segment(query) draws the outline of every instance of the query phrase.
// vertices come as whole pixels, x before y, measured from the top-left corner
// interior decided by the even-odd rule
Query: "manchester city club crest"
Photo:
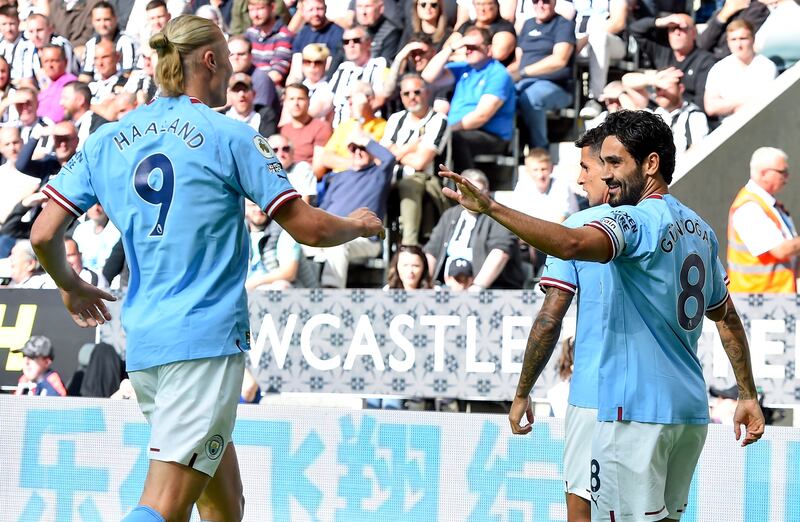
[[[208,458],[212,460],[218,459],[222,453],[224,448],[224,439],[219,435],[215,435],[208,439],[205,445],[205,450]]]
[[[275,158],[275,154],[269,145],[266,138],[260,135],[258,135],[253,138],[254,145],[261,155],[268,159]]]

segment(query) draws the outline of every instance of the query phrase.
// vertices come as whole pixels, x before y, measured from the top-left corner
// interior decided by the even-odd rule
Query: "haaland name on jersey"
[[[137,139],[141,139],[146,137],[151,134],[156,137],[160,134],[171,133],[181,138],[189,149],[196,149],[204,144],[205,138],[201,131],[199,131],[195,125],[188,121],[182,122],[180,118],[176,118],[168,127],[163,127],[159,128],[156,122],[152,121],[147,126],[143,133],[135,123],[120,131],[113,139],[119,151],[123,151],[129,146],[135,143]]]

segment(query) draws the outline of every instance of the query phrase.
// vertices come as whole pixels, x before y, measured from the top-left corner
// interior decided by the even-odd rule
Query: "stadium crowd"
[[[559,222],[587,204],[580,191],[551,161],[550,146],[565,138],[557,120],[590,128],[620,108],[653,110],[671,126],[679,156],[753,100],[780,73],[800,58],[800,42],[789,37],[790,23],[800,21],[800,7],[792,0],[731,0],[694,4],[656,0],[164,0],[112,1],[82,0],[0,0],[0,177],[0,275],[10,287],[52,288],[26,242],[33,221],[48,199],[38,190],[80,150],[88,135],[158,95],[153,75],[157,57],[147,45],[149,37],[180,13],[194,13],[215,21],[227,36],[234,73],[229,83],[228,104],[217,110],[258,130],[269,142],[295,187],[308,202],[342,216],[363,205],[386,218],[389,240],[358,239],[336,248],[305,249],[253,204],[246,211],[252,239],[248,289],[321,286],[339,289],[364,283],[347,281],[352,265],[381,268],[379,286],[398,279],[399,246],[421,247],[432,284],[461,289],[522,288],[542,267],[544,256],[522,244],[503,228],[448,203],[434,168],[440,161],[464,172],[486,190],[507,189],[498,199],[523,212]],[[76,269],[88,280],[125,287],[126,271],[120,235],[98,204],[71,229]],[[510,156],[517,186],[510,186],[499,165]]]

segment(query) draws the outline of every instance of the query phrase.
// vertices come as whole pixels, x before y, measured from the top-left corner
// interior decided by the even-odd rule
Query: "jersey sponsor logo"
[[[214,460],[218,459],[223,452],[224,446],[224,440],[221,435],[215,435],[208,439],[205,445],[205,451],[207,456],[210,460]]]
[[[80,164],[85,163],[85,154],[81,151],[77,151],[67,163],[64,167],[64,173],[68,172],[76,168]]]
[[[613,218],[620,226],[624,232],[630,231],[636,234],[637,230],[637,226],[636,222],[630,215],[623,211],[613,211],[612,214]]]
[[[253,138],[253,142],[258,152],[266,158],[271,159],[275,158],[274,152],[269,145],[266,139],[262,135],[258,135]]]

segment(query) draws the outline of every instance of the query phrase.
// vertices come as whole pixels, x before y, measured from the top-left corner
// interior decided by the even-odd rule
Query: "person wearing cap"
[[[434,228],[424,248],[433,280],[443,283],[453,261],[460,258],[470,261],[474,274],[474,278],[469,288],[472,292],[487,288],[498,288],[517,289],[522,288],[524,280],[518,241],[510,231],[483,214],[472,212],[457,206],[447,208]],[[462,174],[469,179],[485,193],[489,192],[489,180],[481,170],[469,169]]]
[[[43,71],[50,81],[38,94],[38,105],[37,116],[46,117],[57,123],[64,119],[64,110],[60,103],[61,94],[65,85],[78,79],[66,69],[68,65],[66,55],[63,48],[57,45],[49,44],[40,50],[40,57]]]
[[[472,286],[475,276],[471,262],[462,258],[452,259],[444,278],[445,285],[450,289],[456,291],[467,290]]]
[[[253,64],[252,55],[252,44],[248,39],[241,35],[231,37],[228,41],[228,46],[230,53],[230,59],[233,69],[233,73],[245,73],[251,77],[253,90],[255,94],[254,103],[255,110],[257,111],[266,106],[271,107],[277,113],[280,109],[280,100],[273,81],[265,70],[259,69]]]
[[[230,108],[224,114],[235,120],[245,123],[258,132],[263,136],[269,136],[277,132],[277,116],[271,107],[267,106],[263,107],[257,112],[254,107],[255,91],[254,93],[251,77],[245,73],[235,73],[230,77],[228,95]]]
[[[23,365],[22,374],[19,379],[15,395],[67,396],[66,389],[58,373],[50,368],[55,357],[51,340],[47,336],[35,335],[30,338],[21,349],[12,351],[12,353],[23,353]]]

